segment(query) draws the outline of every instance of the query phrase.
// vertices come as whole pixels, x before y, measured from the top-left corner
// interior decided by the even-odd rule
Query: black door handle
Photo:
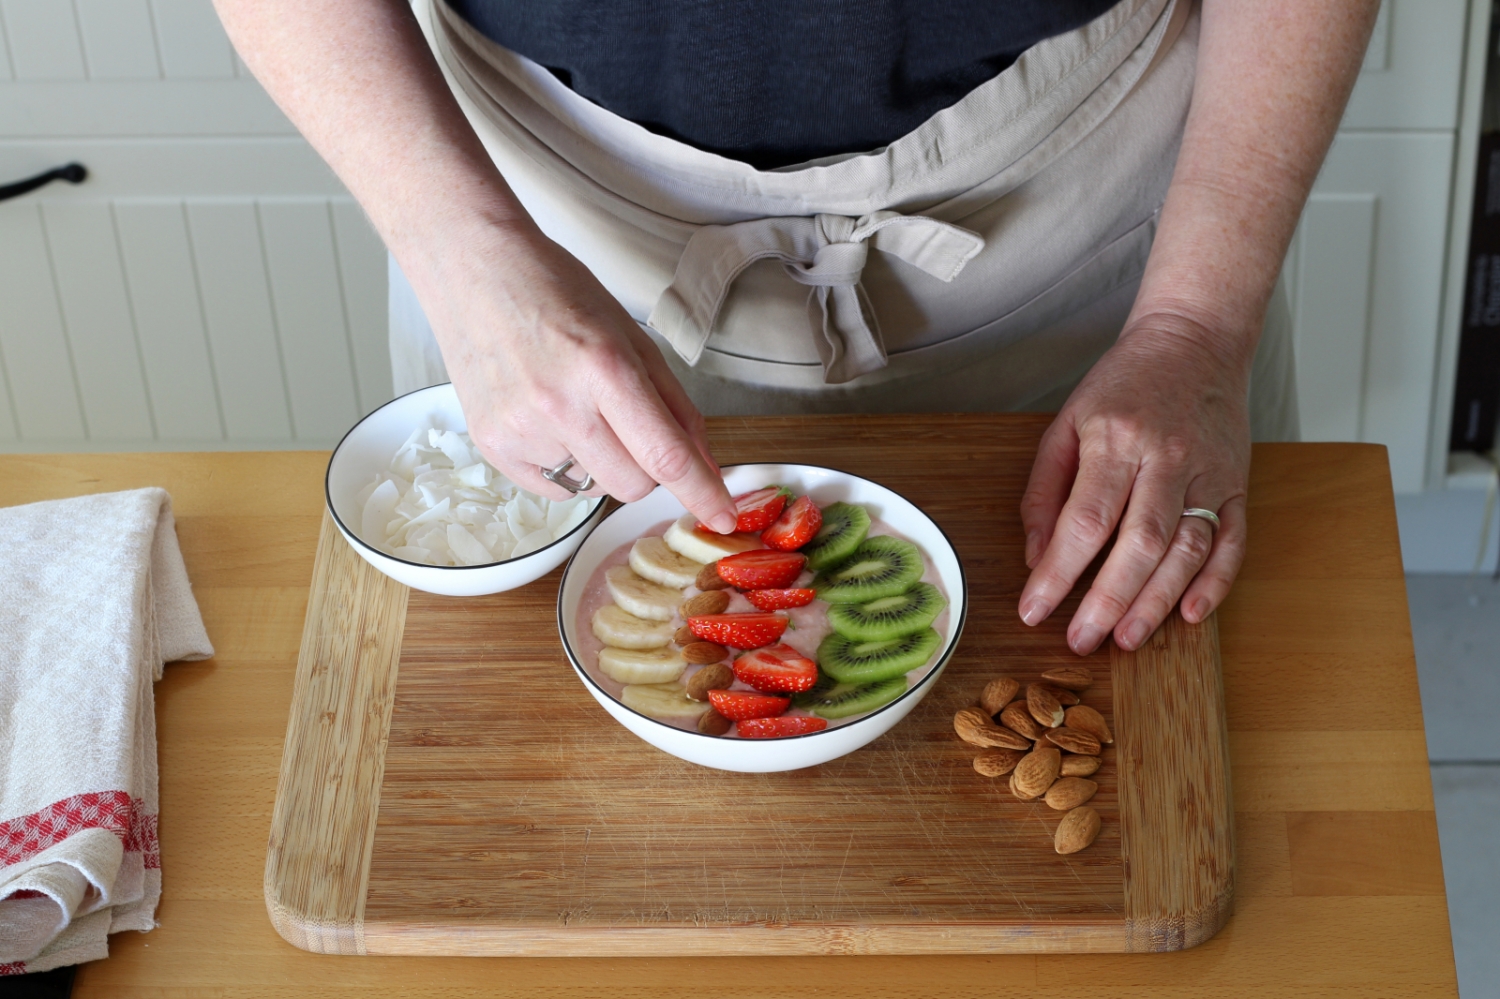
[[[18,197],[43,186],[55,180],[63,180],[73,184],[78,184],[84,181],[88,175],[85,167],[81,164],[74,162],[44,172],[29,178],[13,183],[0,186],[0,201]]]

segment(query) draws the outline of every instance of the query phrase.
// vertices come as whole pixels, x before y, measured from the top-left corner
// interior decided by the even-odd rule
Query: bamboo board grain
[[[567,666],[555,633],[556,574],[512,593],[461,601],[412,592],[402,620],[334,662],[307,655],[308,642],[346,630],[359,598],[310,604],[303,659],[328,670],[327,686],[352,698],[335,710],[384,723],[382,770],[337,814],[282,807],[282,800],[311,800],[328,778],[318,761],[349,750],[310,750],[301,743],[339,741],[343,730],[317,721],[328,709],[304,697],[301,663],[287,748],[283,770],[265,892],[278,929],[299,947],[340,953],[566,955],[1084,952],[1173,950],[1198,944],[1220,929],[1232,908],[1234,863],[1224,704],[1215,624],[1192,627],[1176,618],[1136,655],[1102,651],[1089,658],[1098,680],[1084,698],[1110,718],[1119,739],[1098,779],[1103,834],[1089,851],[1061,858],[1050,847],[1057,816],[1042,804],[1017,802],[996,782],[974,774],[971,750],[953,737],[950,718],[997,672],[1024,680],[1072,657],[1061,637],[1078,595],[1039,629],[1026,629],[1013,612],[1024,572],[1016,510],[1035,444],[1035,431],[1000,417],[923,418],[921,430],[893,436],[889,424],[852,416],[719,423],[714,442],[720,461],[803,461],[831,465],[879,480],[921,504],[956,542],[971,585],[971,612],[960,650],[932,694],[895,730],[844,760],[789,774],[747,775],[704,770],[663,755],[619,727],[588,698]],[[357,580],[357,558],[326,525],[313,591]],[[328,842],[352,843],[373,826],[368,849],[322,863],[307,860]],[[363,675],[367,656],[381,675],[397,670],[392,704],[382,683],[337,681],[335,674]],[[317,822],[348,824],[336,833]]]
[[[320,535],[293,695],[294,708],[288,727],[266,865],[266,896],[273,923],[286,939],[305,949],[328,953],[364,953],[360,932],[401,640],[409,590],[372,569],[349,548],[326,515]]]

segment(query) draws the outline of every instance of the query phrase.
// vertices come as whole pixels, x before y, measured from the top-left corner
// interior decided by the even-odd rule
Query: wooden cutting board
[[[1027,681],[1055,664],[1077,662],[1062,638],[1079,594],[1036,630],[1021,625],[1014,608],[1026,575],[1017,510],[1038,437],[1049,421],[966,415],[799,417],[710,421],[719,460],[820,463],[869,477],[904,494],[929,513],[956,544],[972,592],[961,647],[931,694],[896,728],[860,751],[823,766],[784,774],[732,774],[687,765],[635,738],[594,704],[567,663],[556,632],[557,572],[509,594],[456,600],[408,590],[365,565],[325,518],[316,561],[268,851],[264,893],[275,928],[296,946],[325,953],[461,955],[660,955],[1164,951],[1193,946],[1214,935],[1231,913],[1233,886],[1232,810],[1217,636],[1213,620],[1192,627],[1176,616],[1135,655],[1108,648],[1088,658],[1097,680],[1083,698],[1107,716],[1117,737],[1096,780],[1103,831],[1092,848],[1065,858],[1051,848],[1058,815],[1041,803],[1024,803],[972,769],[973,750],[953,736],[951,717],[998,673]]]

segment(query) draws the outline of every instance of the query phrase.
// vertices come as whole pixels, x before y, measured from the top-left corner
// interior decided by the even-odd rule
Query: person
[[[393,256],[393,297],[409,281],[432,333],[392,343],[398,378],[453,381],[481,452],[515,481],[546,496],[568,495],[544,473],[566,465],[626,502],[662,483],[705,523],[727,531],[733,511],[706,438],[702,412],[1061,408],[1041,441],[1020,511],[1029,573],[1017,610],[1029,626],[1053,614],[1094,558],[1117,539],[1067,628],[1070,648],[1085,655],[1107,638],[1136,649],[1179,603],[1188,622],[1204,620],[1225,598],[1244,558],[1250,436],[1295,436],[1290,349],[1276,283],[1286,248],[1357,75],[1379,0],[1064,0],[937,4],[684,0],[618,5],[584,0],[269,0],[215,0],[243,60],[359,201]]]

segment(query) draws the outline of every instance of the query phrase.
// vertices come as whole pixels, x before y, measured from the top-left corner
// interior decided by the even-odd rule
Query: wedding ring
[[[575,494],[587,491],[593,487],[594,483],[592,475],[586,473],[585,477],[581,482],[564,474],[575,464],[574,458],[570,455],[562,462],[551,469],[541,468],[541,475],[551,482]]]
[[[1220,528],[1220,520],[1217,514],[1213,511],[1201,508],[1185,508],[1180,517],[1186,517],[1199,518],[1207,521],[1215,532]]]

